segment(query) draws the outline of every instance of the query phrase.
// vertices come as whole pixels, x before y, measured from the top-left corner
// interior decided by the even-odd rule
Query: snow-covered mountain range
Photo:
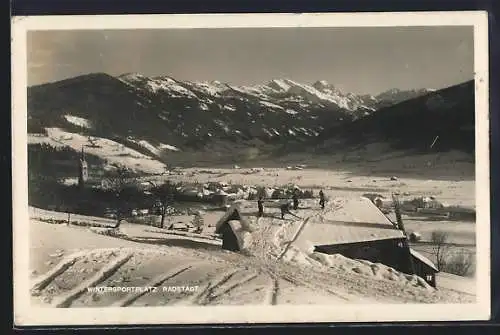
[[[383,92],[377,96],[367,95],[357,95],[353,93],[344,93],[333,85],[324,80],[319,80],[311,85],[287,79],[274,79],[265,84],[250,86],[237,86],[217,81],[205,82],[197,82],[179,81],[167,76],[159,77],[147,77],[134,73],[130,73],[117,77],[122,81],[158,95],[167,93],[171,97],[184,97],[197,98],[201,95],[207,95],[217,98],[240,96],[259,99],[261,106],[267,107],[272,110],[285,111],[293,115],[305,109],[324,108],[342,109],[355,118],[362,117],[380,108],[432,92],[432,89],[405,90],[393,89]],[[211,103],[210,99],[199,104],[202,109],[207,109]],[[231,110],[231,105],[225,108]]]
[[[318,137],[324,130],[360,119],[372,114],[382,106],[390,105],[429,92],[429,90],[408,91],[392,90],[375,97],[345,93],[326,81],[318,81],[310,85],[287,79],[274,79],[264,84],[252,86],[237,86],[216,81],[206,82],[181,81],[168,76],[148,77],[133,73],[126,74],[116,77],[101,73],[94,73],[51,83],[28,87],[28,133],[42,132],[47,128],[57,128],[67,132],[110,139],[144,153],[159,156],[167,144],[181,151],[202,149],[213,144],[220,147],[220,142],[233,145],[244,143],[254,146],[279,143],[302,142]],[[147,148],[140,143],[148,143]]]

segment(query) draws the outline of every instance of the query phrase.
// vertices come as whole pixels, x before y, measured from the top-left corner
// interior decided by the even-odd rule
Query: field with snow
[[[289,157],[280,161],[252,163],[242,163],[237,169],[230,167],[208,168],[187,168],[179,169],[182,173],[172,174],[168,178],[176,181],[205,183],[210,182],[224,182],[231,184],[276,187],[288,184],[295,184],[304,190],[311,189],[316,195],[322,188],[328,197],[356,197],[368,193],[376,193],[390,199],[392,193],[398,192],[404,200],[422,196],[433,196],[442,203],[451,206],[462,206],[475,209],[475,199],[474,164],[462,161],[460,154],[454,152],[444,155],[428,155],[417,157],[402,157],[383,159],[353,163],[340,162],[340,158],[333,156],[328,158],[308,157]],[[422,240],[412,246],[435,262],[434,246],[431,242],[431,236],[433,231],[444,231],[447,235],[448,248],[451,254],[465,250],[474,254],[476,249],[476,223],[472,221],[449,220],[426,216],[402,215],[407,233],[415,232],[421,234]],[[390,214],[390,218],[394,221],[394,214]]]
[[[405,275],[383,265],[345,258],[339,255],[328,256],[291,247],[284,253],[286,244],[298,230],[299,222],[283,225],[275,223],[262,227],[253,235],[252,248],[241,254],[221,250],[221,241],[212,234],[217,214],[206,219],[205,236],[175,233],[145,225],[125,223],[115,230],[113,220],[72,215],[72,225],[63,224],[68,214],[32,209],[30,213],[30,262],[33,303],[56,307],[83,306],[149,306],[169,304],[197,305],[252,304],[328,304],[373,302],[402,303],[471,302],[475,300],[475,280],[446,274],[438,274],[438,290],[429,287],[420,278]],[[165,165],[152,158],[108,139],[83,136],[49,127],[47,136],[30,136],[30,143],[43,142],[58,146],[69,146],[78,151],[84,146],[86,152],[102,157],[110,164],[117,163],[155,176],[150,178],[190,183],[223,182],[233,184],[271,187],[294,184],[305,190],[313,190],[315,195],[322,188],[330,200],[337,197],[358,197],[366,193],[376,193],[390,198],[392,192],[399,192],[407,197],[432,196],[449,205],[475,207],[474,166],[453,153],[439,156],[383,157],[350,161],[340,154],[327,157],[299,155],[268,161],[241,162],[237,166],[177,168],[167,175],[160,176],[166,169]],[[422,234],[422,240],[412,247],[432,259],[431,233],[436,230],[447,231],[450,244],[475,251],[475,222],[431,220],[425,217],[403,216],[406,229]],[[89,286],[163,286],[190,285],[199,287],[197,292],[171,293],[99,293],[86,291]],[[166,144],[155,145],[139,139],[128,139],[156,155],[163,149],[179,155],[179,148]],[[71,119],[84,125],[81,120]]]
[[[214,212],[205,218],[204,234],[198,235],[166,230],[143,225],[124,223],[118,229],[114,229],[114,220],[72,214],[71,221],[78,224],[65,224],[66,214],[30,208],[30,267],[32,282],[32,303],[43,306],[61,307],[189,305],[308,304],[397,303],[440,303],[444,302],[465,303],[475,301],[474,280],[447,274],[438,274],[438,291],[429,286],[420,278],[400,273],[384,265],[346,258],[340,255],[325,255],[291,246],[286,248],[287,243],[293,240],[302,221],[287,220],[287,225],[277,218],[259,226],[245,242],[248,246],[242,254],[221,250],[221,241],[212,234],[215,223],[223,212]],[[93,286],[158,287],[157,292],[90,292],[88,288]],[[161,287],[188,286],[197,288],[189,292],[162,292]]]

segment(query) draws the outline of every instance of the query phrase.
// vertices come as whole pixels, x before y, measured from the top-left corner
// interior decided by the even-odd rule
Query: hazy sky
[[[377,94],[389,88],[442,88],[473,79],[473,27],[445,27],[291,28],[186,29],[136,30],[37,31],[28,33],[28,85],[35,85],[93,72],[104,72],[114,76],[133,71],[147,76],[168,75],[180,80],[201,81],[217,80],[237,85],[247,85],[264,83],[275,78],[286,78],[305,83],[312,83],[317,80],[326,80],[346,92]]]

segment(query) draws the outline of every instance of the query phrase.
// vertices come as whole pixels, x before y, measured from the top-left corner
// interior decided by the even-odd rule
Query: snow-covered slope
[[[165,165],[152,157],[137,151],[125,145],[106,138],[84,136],[78,133],[71,133],[58,128],[47,128],[47,136],[42,137],[32,136],[28,137],[28,144],[45,143],[55,147],[69,147],[76,151],[84,149],[86,153],[99,157],[107,162],[108,166],[114,165],[118,165],[126,167],[133,171],[155,174],[165,172]],[[150,151],[161,150],[160,148],[150,148],[151,145],[145,141],[138,141],[138,144],[145,146],[145,149]]]
[[[277,263],[262,247],[262,253],[251,257],[238,253],[224,252],[214,240],[182,240],[166,231],[154,231],[146,226],[123,224],[113,237],[102,235],[101,230],[63,224],[52,224],[43,222],[53,217],[66,218],[66,214],[30,209],[30,261],[32,303],[54,307],[78,307],[183,305],[312,304],[393,303],[423,303],[474,302],[474,295],[446,289],[435,290],[428,287],[417,278],[405,275],[379,264],[372,264],[335,255],[307,254],[292,248]],[[141,287],[171,287],[184,285],[197,286],[190,292],[116,292],[112,294],[100,294],[89,291],[88,287],[102,286]],[[270,226],[264,225],[254,236],[260,246],[273,245],[279,250],[286,234],[280,234],[281,230],[292,226]],[[94,223],[97,218],[87,218]]]

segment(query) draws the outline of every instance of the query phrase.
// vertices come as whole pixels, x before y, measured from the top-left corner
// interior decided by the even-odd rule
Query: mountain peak
[[[397,88],[393,88],[389,89],[381,93],[382,94],[397,94],[402,92],[402,90]]]
[[[319,80],[315,82],[311,85],[317,89],[322,89],[331,87],[330,83],[328,81],[324,80]]]
[[[318,80],[311,86],[313,87],[317,90],[321,92],[330,94],[343,95],[343,94],[340,89],[339,89],[325,80]]]
[[[125,73],[118,76],[117,78],[120,79],[127,79],[142,78],[146,78],[142,74],[133,72],[128,72],[130,73]]]
[[[266,85],[276,91],[285,91],[285,92],[289,90],[291,86],[289,83],[290,83],[290,80],[286,79],[273,79]]]

